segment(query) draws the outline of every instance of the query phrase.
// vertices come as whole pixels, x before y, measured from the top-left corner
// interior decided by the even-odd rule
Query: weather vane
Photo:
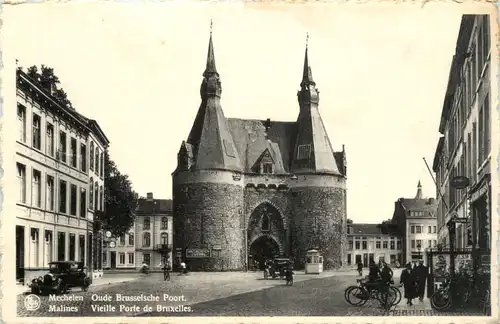
[[[210,19],[210,35],[212,35],[212,31],[213,23],[212,19]]]

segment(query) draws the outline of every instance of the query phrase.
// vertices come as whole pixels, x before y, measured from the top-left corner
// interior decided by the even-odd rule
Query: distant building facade
[[[86,118],[73,109],[60,104],[52,94],[53,88],[30,78],[25,72],[17,70],[17,111],[18,135],[16,139],[16,157],[18,189],[16,220],[16,273],[17,280],[26,282],[48,270],[49,261],[82,261],[90,272],[96,276],[102,276],[102,261],[101,257],[102,233],[95,217],[96,213],[104,210],[104,155],[109,144],[108,140],[96,121]]]
[[[403,257],[402,261],[405,263],[423,260],[426,264],[426,249],[432,248],[437,246],[437,210],[438,204],[434,198],[423,198],[422,191],[422,187],[419,181],[415,198],[401,198],[396,201],[392,221],[403,235],[403,244],[402,249]]]
[[[379,263],[380,262],[385,262],[393,267],[398,262],[402,265],[402,236],[397,226],[393,224],[384,223],[380,224],[358,224],[348,221],[347,230],[348,231],[347,238],[348,242],[346,262],[347,266],[357,266],[357,264],[362,263],[364,267],[368,267],[371,262]]]
[[[492,219],[491,190],[491,113],[492,107],[491,42],[490,19],[488,15],[464,15],[460,27],[455,54],[453,58],[439,127],[439,131],[443,136],[439,139],[433,163],[433,170],[436,174],[437,185],[439,242],[442,247],[459,249],[472,248],[486,255],[491,255],[492,235],[491,223]],[[451,186],[452,179],[457,176],[467,177],[471,184],[465,189],[457,189]]]
[[[147,199],[139,199],[138,204],[138,208],[136,214],[135,227],[136,257],[135,256],[136,267],[140,267],[144,262],[154,268],[164,262],[163,256],[169,255],[167,261],[172,268],[173,264],[173,253],[172,249],[173,245],[174,235],[172,204],[172,200],[168,199],[154,199],[153,193],[147,193]]]
[[[103,269],[134,269],[138,267],[136,264],[136,251],[135,228],[135,222],[134,225],[128,232],[124,234],[119,237],[112,237],[110,241],[114,241],[115,246],[110,248],[109,243],[105,245],[103,253]]]
[[[226,118],[221,107],[221,82],[216,67],[211,35],[207,62],[200,91],[201,104],[187,141],[182,142],[178,155],[178,165],[173,174],[173,199],[175,235],[174,248],[179,250],[192,270],[244,270],[252,260],[262,263],[264,259],[280,255],[290,256],[295,260],[297,268],[303,266],[307,249],[318,248],[324,257],[324,269],[339,268],[345,256],[346,240],[346,157],[345,150],[334,152],[319,112],[319,92],[313,80],[306,49],[302,80],[298,94],[299,112],[297,122]]]

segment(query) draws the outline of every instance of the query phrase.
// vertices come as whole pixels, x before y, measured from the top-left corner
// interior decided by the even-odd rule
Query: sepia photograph
[[[498,319],[496,248],[498,215],[495,197],[495,169],[498,95],[497,10],[494,4],[399,3],[327,4],[159,2],[92,2],[3,4],[2,14],[2,154],[3,312],[15,318],[34,318],[147,317],[151,318],[202,317],[217,319],[228,317],[338,317],[410,317],[482,317],[482,321]]]

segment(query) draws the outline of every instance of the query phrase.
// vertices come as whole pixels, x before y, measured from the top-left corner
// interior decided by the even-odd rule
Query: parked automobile
[[[283,280],[285,276],[285,270],[289,267],[290,267],[292,263],[290,259],[288,258],[274,258],[272,261],[268,262],[268,263],[264,271],[264,279],[266,279],[267,280],[270,276],[273,280],[274,279],[278,277]]]
[[[83,262],[71,261],[58,261],[49,263],[49,273],[32,280],[30,287],[33,294],[39,294],[54,293],[59,294],[68,292],[71,288],[80,287],[83,291],[87,291],[91,283],[91,279],[85,272],[86,268],[84,266]]]

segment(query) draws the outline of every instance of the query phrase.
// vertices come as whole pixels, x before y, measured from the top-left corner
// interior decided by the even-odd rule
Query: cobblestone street
[[[361,308],[349,306],[344,299],[344,288],[355,283],[355,275],[350,273],[338,273],[326,272],[320,275],[306,275],[298,272],[293,286],[286,286],[283,280],[264,280],[261,273],[227,273],[192,273],[187,276],[172,275],[172,281],[162,281],[162,274],[156,273],[129,282],[91,287],[88,292],[83,292],[78,289],[60,297],[68,300],[50,301],[48,296],[40,296],[41,304],[39,309],[32,311],[27,310],[24,304],[25,295],[18,295],[18,316],[35,316],[39,317],[62,316],[190,316],[235,316],[298,315],[351,316],[376,315],[381,313],[371,304]],[[117,301],[116,294],[124,296],[151,296],[158,297],[160,301]],[[93,297],[103,299],[112,297],[112,300],[92,300]],[[151,310],[144,309],[147,305],[152,306]]]

